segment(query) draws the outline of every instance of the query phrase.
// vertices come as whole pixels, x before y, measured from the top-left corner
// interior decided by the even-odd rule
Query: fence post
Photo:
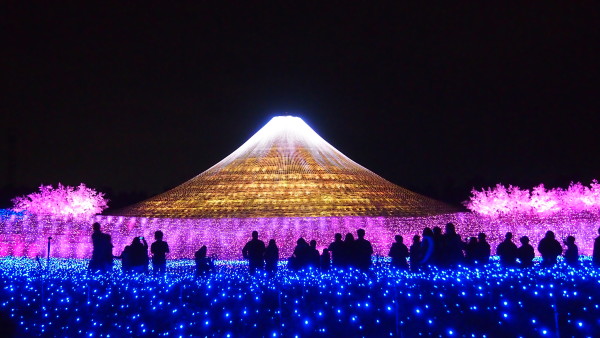
[[[47,258],[47,264],[46,269],[49,269],[50,259],[50,255],[51,243],[52,237],[48,237],[48,241]]]

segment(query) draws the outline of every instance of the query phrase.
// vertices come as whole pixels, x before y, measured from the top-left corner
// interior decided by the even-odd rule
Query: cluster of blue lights
[[[194,277],[194,262],[190,260],[169,261],[166,276],[122,274],[118,266],[110,273],[98,274],[87,272],[87,259],[51,259],[49,263],[28,258],[0,257],[0,314],[14,323],[18,336],[31,335],[107,337],[148,335],[153,336],[322,336],[466,336],[473,337],[524,336],[566,336],[591,337],[600,332],[600,269],[592,267],[589,257],[582,257],[581,267],[573,268],[561,263],[554,268],[506,269],[499,266],[496,258],[486,267],[461,267],[447,270],[434,268],[417,272],[400,271],[390,268],[388,259],[375,259],[373,268],[366,273],[354,270],[320,272],[311,270],[297,272],[288,270],[282,264],[274,276],[263,274],[249,276],[246,263],[237,261],[218,261],[212,275]]]
[[[0,209],[0,220],[7,220],[11,218],[16,219],[21,219],[25,217],[25,212],[23,211],[18,212],[10,209]]]

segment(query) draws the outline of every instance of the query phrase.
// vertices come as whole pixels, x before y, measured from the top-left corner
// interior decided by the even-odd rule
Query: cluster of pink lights
[[[107,201],[104,197],[104,194],[98,192],[82,183],[78,187],[65,186],[59,183],[56,189],[49,185],[47,186],[41,185],[38,192],[33,193],[23,196],[14,198],[12,201],[14,204],[14,210],[19,212],[24,211],[29,214],[38,215],[66,216],[73,217],[89,217],[100,213],[107,208]]]
[[[493,217],[508,215],[537,215],[541,217],[547,217],[559,213],[576,213],[583,212],[600,213],[600,185],[595,179],[588,188],[580,183],[571,183],[567,189],[558,188],[546,189],[542,184],[530,190],[509,185],[508,187],[498,184],[494,187],[478,191],[474,189],[471,192],[472,196],[465,204],[468,209],[482,215]]]
[[[492,218],[471,213],[460,213],[418,218],[384,217],[341,217],[222,219],[169,219],[104,216],[95,216],[86,220],[28,216],[21,218],[14,216],[0,221],[0,256],[46,256],[47,238],[51,236],[51,256],[69,258],[91,258],[91,224],[96,221],[102,223],[102,230],[111,235],[114,246],[113,255],[120,255],[125,246],[129,244],[135,236],[145,236],[151,244],[155,230],[162,230],[171,249],[169,259],[193,258],[194,252],[206,244],[210,255],[222,259],[241,259],[241,248],[250,239],[251,231],[258,230],[262,240],[275,239],[279,247],[282,259],[290,257],[298,237],[317,241],[319,250],[325,248],[333,239],[334,233],[339,232],[343,234],[350,232],[356,236],[356,230],[362,228],[366,230],[366,238],[372,242],[376,255],[386,256],[395,235],[403,235],[408,246],[414,235],[421,234],[424,227],[444,226],[448,222],[455,223],[459,234],[465,239],[470,236],[475,236],[480,232],[485,232],[492,246],[492,253],[508,231],[513,232],[517,245],[519,237],[528,235],[535,247],[547,230],[553,230],[561,241],[570,235],[574,235],[581,254],[591,255],[595,236],[600,225],[600,218],[594,214],[584,212],[541,217],[525,215]]]

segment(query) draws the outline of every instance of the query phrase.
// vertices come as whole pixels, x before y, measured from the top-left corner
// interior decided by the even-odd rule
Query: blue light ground
[[[40,268],[46,261],[6,257],[0,260],[0,311],[14,322],[19,336],[136,336],[141,335],[192,336],[340,336],[467,336],[471,337],[544,336],[593,336],[600,332],[600,269],[592,269],[588,258],[582,259],[582,267],[574,269],[561,264],[553,269],[507,270],[492,262],[485,270],[463,267],[453,270],[433,270],[426,272],[412,273],[390,270],[387,261],[379,260],[368,274],[355,271],[336,271],[325,273],[311,271],[296,273],[282,267],[275,277],[247,275],[247,266],[240,262],[220,261],[215,274],[200,278],[193,277],[193,260],[169,261],[167,276],[162,278],[149,275],[123,275],[115,266],[115,272],[103,275],[87,273],[87,260],[52,259],[49,270]]]

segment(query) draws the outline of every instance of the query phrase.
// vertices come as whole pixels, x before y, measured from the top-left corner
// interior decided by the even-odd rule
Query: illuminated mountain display
[[[341,216],[391,216],[402,217],[425,216],[457,212],[455,208],[398,186],[386,180],[351,160],[324,140],[299,117],[279,116],[274,118],[238,149],[217,164],[190,180],[166,192],[116,212],[120,216],[163,218],[245,218],[268,217],[318,217]]]

